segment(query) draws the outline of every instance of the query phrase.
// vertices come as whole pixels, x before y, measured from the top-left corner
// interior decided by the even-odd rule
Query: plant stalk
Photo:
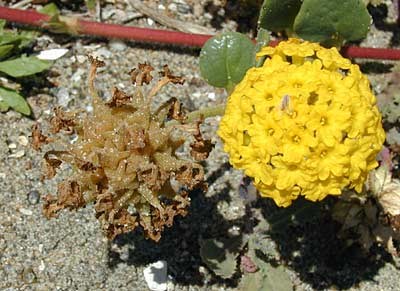
[[[126,39],[135,41],[179,45],[193,47],[202,47],[207,40],[211,37],[211,35],[195,34],[166,30],[143,28],[95,22],[77,19],[74,29],[80,34],[95,36]],[[50,16],[30,10],[21,10],[4,7],[0,7],[0,19],[4,19],[8,21],[35,26],[42,28],[48,28],[48,23],[50,20]],[[384,59],[389,60],[400,60],[400,49],[378,48],[372,48],[349,46],[344,46],[341,51],[344,56],[351,58]],[[274,41],[269,44],[273,46],[279,42]],[[75,19],[72,17],[68,17],[64,16],[63,19]]]
[[[189,124],[193,123],[197,121],[201,118],[205,119],[210,117],[221,116],[224,114],[226,105],[224,104],[220,104],[212,107],[208,107],[204,108],[191,112],[187,115],[187,119],[185,120],[185,124]],[[166,126],[173,126],[181,124],[176,120],[172,120],[168,122],[167,121]]]
[[[189,113],[187,116],[186,122],[189,123],[193,122],[201,118],[201,117],[206,118],[218,116],[222,116],[224,114],[226,105],[224,104],[218,104],[220,105],[215,105],[217,106],[203,108]]]

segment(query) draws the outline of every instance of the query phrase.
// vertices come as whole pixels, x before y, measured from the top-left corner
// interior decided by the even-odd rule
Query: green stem
[[[224,114],[225,108],[225,104],[221,104],[212,107],[208,107],[204,108],[191,112],[187,115],[187,120],[186,118],[185,123],[192,123],[200,119],[201,117],[206,118],[218,116],[222,116]],[[174,120],[167,122],[167,126],[175,125],[179,124],[179,122],[175,120]]]
[[[231,95],[236,85],[236,84],[231,81],[228,81],[228,83],[225,88],[225,89],[229,96],[230,95]]]
[[[225,110],[225,104],[221,104],[213,107],[208,107],[194,111],[188,114],[186,122],[192,122],[199,119],[202,115],[205,118],[218,116],[222,116],[224,114]]]

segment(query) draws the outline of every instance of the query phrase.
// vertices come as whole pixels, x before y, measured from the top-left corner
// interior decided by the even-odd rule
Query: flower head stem
[[[184,123],[193,123],[197,121],[201,118],[205,119],[210,117],[221,116],[224,114],[225,108],[225,104],[220,104],[215,106],[203,108],[195,111],[193,111],[188,114],[187,113],[187,118]],[[174,126],[179,124],[179,122],[175,120],[174,120],[167,122],[167,126]]]

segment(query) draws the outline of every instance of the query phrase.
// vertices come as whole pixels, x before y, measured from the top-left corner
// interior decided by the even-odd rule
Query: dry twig
[[[211,35],[215,34],[215,31],[211,29],[195,24],[181,21],[174,19],[162,14],[158,11],[157,11],[142,3],[142,1],[136,0],[127,0],[127,3],[131,5],[135,9],[139,12],[149,17],[159,23],[163,25],[168,27],[173,28],[179,31],[190,33],[204,34]]]

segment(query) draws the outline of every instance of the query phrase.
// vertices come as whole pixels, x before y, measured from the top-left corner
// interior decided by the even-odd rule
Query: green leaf
[[[31,110],[28,104],[25,99],[25,98],[20,95],[15,91],[1,87],[0,88],[0,111],[5,111],[9,109],[9,107],[13,108],[14,110],[19,112],[25,115],[29,115],[31,114]]]
[[[9,105],[3,101],[0,100],[0,112],[5,112],[9,109]]]
[[[0,36],[0,45],[9,44],[15,44],[20,42],[21,40],[20,34],[7,31],[8,32],[3,32]]]
[[[5,24],[6,24],[6,21],[4,19],[0,19],[0,35],[3,33]]]
[[[10,44],[6,45],[0,45],[0,59],[2,59],[6,57],[12,50],[14,47],[14,45]]]
[[[243,244],[242,240],[237,237],[227,239],[206,239],[200,242],[200,255],[204,263],[217,275],[225,279],[232,277],[236,270],[236,260],[239,254],[239,252]]]
[[[260,251],[263,254],[269,259],[273,259],[278,260],[279,258],[279,252],[277,247],[276,242],[271,239],[269,229],[271,228],[265,220],[261,220],[259,224],[256,226],[251,234],[249,234],[248,245],[248,249],[250,254],[254,256],[256,251]]]
[[[33,41],[35,34],[31,32],[26,31],[19,33],[11,31],[4,31],[0,36],[0,45],[11,44],[12,44],[21,48],[27,45]]]
[[[284,266],[281,265],[276,267],[271,265],[269,261],[261,258],[256,255],[256,251],[251,244],[251,239],[249,245],[248,255],[253,262],[257,265],[258,271],[254,273],[245,273],[239,287],[239,290],[244,291],[250,290],[255,291],[262,291],[266,290],[271,291],[293,291],[293,285],[288,274],[285,270]]]
[[[20,40],[20,44],[19,42],[18,48],[21,49],[27,46],[33,42],[35,38],[38,34],[37,32],[29,31],[21,31],[19,34]]]
[[[302,1],[300,0],[264,0],[263,4],[260,11],[259,22],[259,27],[273,31],[277,32],[288,29],[292,30],[293,23],[296,16],[300,8]]]
[[[267,30],[263,28],[259,28],[261,29],[258,29],[256,41],[255,51],[258,52],[259,52],[262,47],[267,46],[270,40],[270,32]]]
[[[257,260],[257,265],[259,269],[256,273],[246,273],[243,278],[240,284],[239,290],[244,291],[249,291],[247,290],[256,291],[293,291],[293,285],[288,274],[285,271],[283,266],[274,267],[267,263],[261,260]]]
[[[40,9],[37,10],[41,13],[42,13],[46,14],[50,16],[58,15],[59,14],[59,10],[57,6],[53,3],[49,3]]]
[[[4,72],[4,73],[13,77],[20,77],[32,75],[43,71],[49,68],[52,63],[48,61],[42,60],[32,56],[32,57],[21,56],[20,58],[0,62],[0,71]]]
[[[304,1],[294,23],[294,31],[297,35],[306,40],[331,44],[341,44],[342,40],[358,40],[363,38],[367,35],[371,21],[371,18],[362,0],[343,0],[339,1],[325,0],[304,0]]]
[[[267,30],[263,28],[259,28],[257,34],[256,45],[254,51],[255,49],[255,54],[259,52],[260,51],[262,47],[267,46],[270,40],[270,32]],[[266,56],[264,56],[256,60],[255,56],[254,55],[255,65],[256,67],[260,67],[263,65],[266,58]]]
[[[96,4],[97,0],[85,0],[85,3],[89,11],[95,11],[96,8]]]
[[[212,37],[203,47],[200,54],[200,69],[202,77],[211,85],[218,87],[223,87],[229,90],[242,80],[247,70],[252,66],[254,59],[254,45],[248,37],[242,34],[235,32],[228,32]]]

